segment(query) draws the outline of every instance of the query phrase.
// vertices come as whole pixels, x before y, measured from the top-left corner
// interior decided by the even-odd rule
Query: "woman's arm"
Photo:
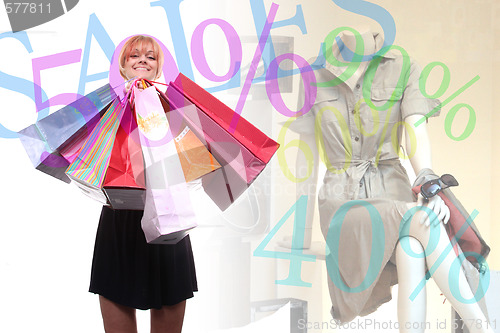
[[[418,126],[413,125],[424,116],[421,115],[411,115],[405,118],[405,121],[413,131],[415,135],[413,140],[408,130],[405,131],[406,152],[411,152],[409,158],[412,166],[416,175],[424,168],[432,169],[431,151],[430,144],[430,140],[425,122],[424,122]],[[428,200],[424,199],[419,193],[417,205],[420,206],[425,205],[434,211],[436,218],[432,219],[432,220],[427,217],[420,222],[428,225],[432,224],[434,225],[442,221],[446,224],[449,219],[450,213],[449,209],[441,198],[437,195]],[[412,147],[412,143],[417,145],[416,147]]]

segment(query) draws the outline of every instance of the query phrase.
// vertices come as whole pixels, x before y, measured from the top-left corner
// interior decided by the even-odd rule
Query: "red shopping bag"
[[[241,195],[262,171],[280,145],[274,141],[242,117],[241,116],[233,132],[230,127],[235,112],[210,94],[180,73],[175,82],[171,82],[167,92],[166,97],[171,103],[183,116],[197,135],[205,140],[210,151],[223,167],[219,170],[202,178],[204,190],[223,211]]]
[[[181,93],[207,115],[226,132],[236,140],[241,148],[241,152],[246,173],[244,177],[248,185],[252,182],[270,160],[280,145],[273,140],[241,116],[237,115],[234,111],[212,95],[185,76],[180,73],[174,82],[169,85]],[[239,118],[235,128],[231,130],[231,123],[235,115]]]
[[[113,209],[123,209],[140,210],[144,209],[145,189],[144,162],[138,133],[137,124],[129,103],[127,103],[124,112],[120,126],[117,131],[109,163],[103,184],[103,188],[109,202]]]
[[[466,257],[471,263],[477,267],[481,262],[485,260],[490,251],[490,247],[486,243],[482,237],[477,227],[473,221],[468,219],[470,215],[461,203],[455,196],[450,188],[446,188],[438,193],[450,210],[450,217],[448,222],[445,226],[446,231],[456,254],[459,255],[460,252],[467,253]],[[412,188],[412,191],[416,194],[420,193],[421,184]],[[470,255],[473,253],[480,255],[480,258]]]

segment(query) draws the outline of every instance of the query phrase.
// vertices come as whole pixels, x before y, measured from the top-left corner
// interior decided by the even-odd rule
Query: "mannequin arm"
[[[427,168],[432,169],[431,151],[430,144],[430,140],[425,122],[416,127],[413,125],[424,116],[418,115],[411,115],[404,119],[406,123],[409,124],[415,136],[413,140],[408,130],[405,131],[406,150],[409,154],[410,162],[416,174],[418,174],[422,169]],[[428,200],[424,199],[419,193],[417,205],[420,206],[425,205],[435,212],[434,219],[429,219],[427,216],[419,222],[424,223],[428,226],[431,224],[435,225],[441,221],[446,224],[449,219],[450,213],[449,209],[441,198],[437,195]],[[412,140],[414,145],[416,144],[416,146],[412,148]]]
[[[424,116],[419,115],[411,115],[405,118],[405,121],[410,127],[415,136],[413,140],[411,139],[410,131],[406,130],[405,133],[405,147],[409,155],[410,162],[416,174],[418,174],[420,170],[427,168],[432,169],[431,150],[430,141],[425,122],[416,127],[414,124]],[[412,142],[416,143],[416,147],[412,147]]]

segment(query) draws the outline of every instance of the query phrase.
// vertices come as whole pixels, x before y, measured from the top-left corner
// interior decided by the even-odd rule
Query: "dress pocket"
[[[369,102],[367,103],[370,109],[366,111],[371,115],[366,115],[369,120],[373,122],[383,123],[387,122],[392,123],[399,121],[400,115],[400,107],[403,89],[398,87],[392,88],[385,87],[381,88],[373,87],[371,93],[371,97]]]
[[[403,91],[403,89],[399,87],[389,88],[391,87],[373,87],[371,93],[371,99],[375,101],[397,101],[401,99]]]
[[[338,88],[327,87],[318,89],[318,94],[314,106],[315,111],[314,114],[318,117],[319,116],[321,122],[336,122],[345,123],[347,119],[346,117],[346,113],[343,109],[341,102],[340,95]]]
[[[316,100],[314,104],[316,105],[317,104],[328,101],[336,101],[338,100],[340,95],[339,90],[337,87],[318,87]]]

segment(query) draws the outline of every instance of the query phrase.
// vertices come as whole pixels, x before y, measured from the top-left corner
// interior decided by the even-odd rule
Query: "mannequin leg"
[[[477,303],[466,304],[456,299],[451,290],[448,279],[450,270],[457,257],[455,253],[452,249],[441,262],[432,276],[440,289],[452,305],[454,309],[458,312],[468,326],[470,333],[493,333],[492,328],[486,328],[486,319]],[[445,229],[442,223],[434,227],[428,227],[419,223],[422,212],[418,212],[413,219],[410,226],[409,235],[417,239],[426,250],[426,262],[429,269],[437,262],[440,256],[446,249],[450,242]],[[459,292],[464,299],[472,299],[474,295],[469,286],[462,270],[459,270],[459,275],[452,278],[458,279],[458,290],[454,290],[455,294]],[[437,228],[439,228],[439,237],[435,236],[437,238],[432,241],[437,244],[435,248],[431,253],[427,248],[431,235],[437,234]],[[481,324],[469,325],[473,322],[476,323],[476,321]]]
[[[398,278],[398,312],[399,332],[404,333],[420,333],[425,331],[426,319],[426,293],[425,286],[413,301],[409,298],[412,292],[418,284],[425,276],[426,266],[424,257],[416,258],[409,255],[401,244],[401,239],[396,248],[396,259]],[[424,249],[419,241],[412,237],[406,237],[410,248],[415,254],[423,253]]]

